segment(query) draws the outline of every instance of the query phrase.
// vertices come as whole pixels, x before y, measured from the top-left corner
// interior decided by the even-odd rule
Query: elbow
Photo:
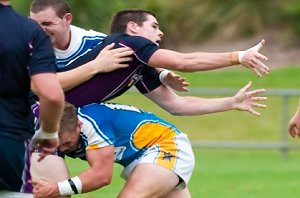
[[[178,108],[168,107],[166,108],[164,108],[167,112],[174,116],[182,116],[183,115],[183,111],[182,113]]]
[[[101,187],[110,185],[112,181],[112,178],[110,177],[102,177],[101,180],[98,180],[102,182],[99,183],[99,187],[100,185]]]

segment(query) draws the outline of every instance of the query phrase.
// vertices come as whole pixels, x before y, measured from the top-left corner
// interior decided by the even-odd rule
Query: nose
[[[159,32],[159,37],[162,38],[164,34],[160,29]]]

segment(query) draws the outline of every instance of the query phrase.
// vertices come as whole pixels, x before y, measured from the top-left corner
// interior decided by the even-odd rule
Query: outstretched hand
[[[262,61],[268,60],[268,58],[260,53],[259,54],[259,50],[265,45],[265,40],[263,40],[256,45],[244,51],[239,51],[238,56],[239,62],[244,66],[254,71],[257,76],[260,77],[269,73],[269,69]]]
[[[254,109],[254,107],[259,108],[266,108],[266,105],[258,103],[256,102],[261,101],[266,101],[267,99],[267,97],[258,97],[255,95],[265,93],[266,90],[264,89],[259,89],[251,91],[248,91],[252,84],[252,83],[250,80],[244,87],[240,89],[236,95],[234,97],[235,102],[234,103],[234,109],[236,109],[242,111],[248,111],[248,112],[257,116],[258,116],[262,115]]]
[[[124,68],[129,66],[128,62],[132,60],[131,54],[132,55],[133,54],[133,50],[131,48],[127,47],[122,47],[113,49],[113,48],[115,44],[113,43],[111,44],[106,46],[98,55],[93,61],[94,61],[94,68],[96,71],[96,73],[103,72],[110,72],[120,68]]]
[[[163,84],[168,86],[175,90],[175,91],[188,92],[188,88],[189,84],[186,80],[186,79],[180,76],[173,72],[168,70],[161,71],[167,73],[161,73],[160,75],[160,79]]]

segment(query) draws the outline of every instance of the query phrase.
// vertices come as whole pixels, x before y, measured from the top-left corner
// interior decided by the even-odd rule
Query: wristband
[[[66,196],[76,194],[80,194],[82,190],[82,184],[80,178],[77,176],[70,179],[62,181],[63,182],[58,182],[58,186],[59,192],[61,196]]]
[[[47,132],[43,131],[40,127],[39,130],[37,132],[37,137],[40,139],[53,139],[58,138],[58,131],[54,132]]]
[[[159,73],[159,78],[160,82],[164,84],[164,78],[166,77],[169,72],[169,70],[165,69],[163,70]]]

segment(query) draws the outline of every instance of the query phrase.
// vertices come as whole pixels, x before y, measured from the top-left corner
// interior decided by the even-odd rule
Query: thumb
[[[258,51],[265,45],[265,41],[263,38],[263,40],[253,47],[248,50],[251,50]]]
[[[112,43],[104,47],[104,49],[108,50],[112,49],[115,45],[115,43]]]

